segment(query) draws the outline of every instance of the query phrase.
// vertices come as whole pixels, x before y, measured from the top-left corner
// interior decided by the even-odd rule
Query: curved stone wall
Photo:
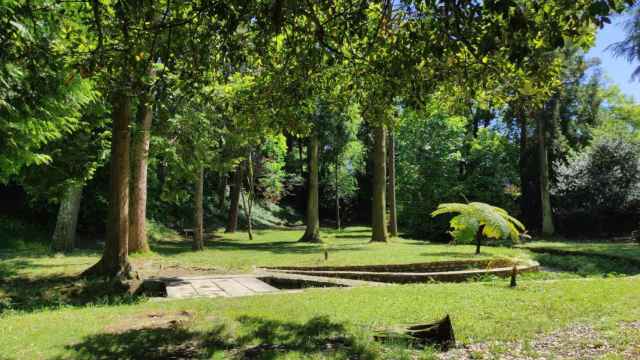
[[[270,272],[349,279],[391,283],[417,283],[433,281],[448,282],[461,282],[485,276],[507,277],[511,275],[512,269],[516,263],[509,259],[494,259],[490,260],[468,260],[407,264],[331,267],[277,267],[261,268]],[[539,263],[531,262],[517,264],[517,272],[534,272],[539,271]]]

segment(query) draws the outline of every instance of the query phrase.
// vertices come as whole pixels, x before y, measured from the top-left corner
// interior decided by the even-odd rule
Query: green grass
[[[489,340],[527,340],[538,334],[575,323],[590,323],[602,330],[615,331],[619,321],[637,319],[640,315],[640,307],[634,305],[640,295],[640,279],[635,278],[571,280],[552,282],[526,282],[516,289],[508,289],[506,281],[487,283],[414,285],[370,288],[309,290],[298,294],[286,294],[230,299],[205,299],[164,302],[148,302],[143,304],[62,309],[57,311],[48,310],[29,314],[10,314],[0,317],[0,347],[8,358],[98,358],[102,355],[123,359],[155,355],[159,358],[184,352],[222,359],[241,350],[260,344],[271,343],[284,345],[277,355],[290,358],[307,358],[311,357],[342,358],[355,355],[365,358],[387,357],[398,358],[397,353],[372,342],[370,336],[372,329],[396,324],[428,322],[448,314],[452,317],[458,340],[467,343]],[[150,314],[176,314],[185,311],[191,315],[191,320],[181,326],[136,330],[136,325]],[[326,344],[336,339],[349,347],[334,347],[335,352],[326,351]],[[184,349],[184,344],[191,344],[189,349]]]
[[[325,244],[313,244],[296,242],[304,232],[300,230],[256,230],[254,241],[249,241],[246,233],[225,234],[218,232],[206,245],[205,252],[191,252],[191,244],[183,241],[158,241],[152,248],[157,255],[169,261],[196,266],[209,266],[214,265],[222,271],[229,272],[239,272],[250,271],[253,266],[273,266],[296,265],[300,266],[327,265],[333,266],[425,262],[456,259],[469,259],[478,258],[474,254],[475,247],[470,245],[460,245],[456,246],[437,244],[431,244],[421,241],[394,238],[388,243],[369,243],[371,231],[367,228],[353,227],[340,232],[324,229],[323,234]],[[484,247],[481,257],[526,257],[526,252],[516,249],[497,247]],[[324,260],[324,251],[327,247],[329,254],[328,262]]]
[[[130,257],[135,264],[141,266],[150,262],[157,268],[161,265],[166,268],[178,266],[188,272],[190,268],[205,269],[210,272],[225,273],[242,273],[251,272],[254,266],[317,265],[356,265],[424,262],[443,260],[476,258],[473,246],[467,245],[450,246],[397,238],[386,244],[369,243],[370,230],[366,228],[350,228],[340,232],[324,230],[325,244],[297,243],[303,231],[281,230],[256,231],[254,241],[249,241],[245,233],[228,234],[214,233],[207,242],[205,251],[195,252],[191,250],[191,244],[167,228],[152,223],[149,229],[153,253],[147,254],[135,254]],[[77,251],[70,254],[53,254],[44,249],[34,248],[30,251],[13,252],[0,262],[0,312],[12,310],[29,311],[45,308],[53,308],[67,305],[84,306],[95,304],[115,304],[134,301],[129,295],[114,295],[115,285],[110,283],[78,280],[76,276],[99,260],[100,254],[95,251]],[[524,250],[495,247],[485,247],[481,256],[486,258],[499,257],[527,258]],[[325,247],[330,252],[328,261],[323,260]]]
[[[565,251],[581,252],[595,254],[601,254],[624,258],[640,259],[640,244],[632,243],[586,243],[564,242],[553,242],[537,241],[525,245],[524,248],[556,248]]]
[[[81,281],[74,276],[98,260],[99,253],[88,251],[54,255],[39,247],[3,253],[0,268],[0,359],[44,358],[48,359],[139,358],[226,358],[244,355],[256,358],[414,358],[419,355],[429,359],[430,351],[420,352],[389,344],[381,345],[371,340],[372,329],[400,324],[429,322],[448,314],[452,316],[458,340],[468,343],[497,340],[522,340],[575,323],[588,323],[613,334],[620,334],[618,322],[639,319],[640,307],[635,305],[640,294],[640,277],[603,278],[615,264],[594,257],[533,254],[526,250],[484,246],[482,257],[538,258],[547,256],[546,262],[569,272],[522,275],[516,289],[508,288],[507,281],[489,278],[484,281],[458,284],[432,284],[344,289],[312,289],[299,293],[228,299],[200,299],[154,302],[118,293],[108,281]],[[247,272],[254,266],[388,264],[476,258],[473,245],[444,245],[397,238],[386,244],[369,243],[370,230],[366,228],[350,228],[340,233],[324,229],[323,235],[327,245],[297,243],[302,231],[273,230],[256,232],[255,240],[249,241],[245,233],[231,234],[216,233],[207,240],[205,252],[192,252],[191,244],[167,229],[154,224],[151,231],[153,253],[131,257],[138,264],[148,262],[214,269],[227,273]],[[542,243],[553,246],[629,256],[640,259],[632,245]],[[142,327],[147,321],[167,318],[163,326]],[[185,322],[168,322],[183,312],[188,314]],[[329,248],[329,261],[324,261],[324,248]],[[586,279],[574,279],[578,276],[594,276]],[[554,279],[558,281],[540,281],[536,279]],[[629,275],[633,268],[621,272]]]
[[[303,232],[298,230],[257,230],[253,241],[248,240],[246,233],[225,234],[221,232],[214,233],[206,243],[204,252],[192,252],[190,242],[165,229],[160,231],[155,224],[151,236],[156,240],[151,242],[152,254],[134,254],[130,257],[135,261],[142,262],[150,260],[168,265],[177,264],[186,267],[214,268],[220,272],[232,273],[251,272],[254,266],[301,266],[328,265],[332,266],[426,262],[456,259],[476,259],[475,247],[471,245],[455,245],[432,244],[422,241],[394,238],[388,243],[369,243],[370,230],[366,228],[348,228],[341,232],[327,230],[323,232],[324,244],[297,243]],[[7,255],[0,264],[0,277],[31,277],[35,276],[68,275],[81,272],[99,259],[99,252],[81,251],[68,254],[52,254],[40,248]],[[527,252],[519,249],[484,246],[480,257],[490,258],[495,257],[528,258]],[[329,253],[328,261],[323,260],[325,247]]]

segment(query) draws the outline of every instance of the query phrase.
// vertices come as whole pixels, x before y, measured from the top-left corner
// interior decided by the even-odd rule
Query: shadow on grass
[[[75,276],[57,275],[35,278],[21,277],[15,277],[7,279],[0,279],[0,314],[10,310],[30,312],[38,310],[63,306],[79,306],[132,303],[139,301],[141,297],[130,293],[128,288],[119,282],[103,279],[85,279]]]
[[[635,275],[640,274],[640,266],[634,261],[628,261],[624,259],[609,259],[597,256],[575,255],[569,255],[547,254],[541,253],[534,256],[534,260],[538,261],[543,266],[555,270],[566,272],[574,273],[581,276],[599,276],[622,275]]]
[[[482,253],[479,255],[474,254],[473,250],[467,253],[453,252],[427,252],[419,254],[425,257],[433,257],[444,258],[457,259],[462,258],[466,259],[473,258],[493,258],[494,255],[487,253]],[[447,259],[443,259],[444,262]]]
[[[339,235],[334,235],[335,238],[342,238],[353,239],[357,239],[370,240],[368,239],[372,236],[369,234],[342,234],[336,233]]]
[[[233,241],[216,240],[218,241],[205,241],[205,249],[212,249],[234,251],[252,251],[267,252],[277,254],[310,254],[321,253],[323,250],[323,244],[300,243],[296,241],[261,242],[252,243]],[[164,256],[169,256],[181,254],[187,252],[192,252],[192,246],[191,242],[158,241],[151,245],[154,252]],[[365,250],[362,246],[341,246],[332,248],[332,252],[345,251]]]
[[[333,322],[326,317],[315,317],[304,323],[285,322],[245,316],[238,318],[240,336],[233,337],[224,325],[214,325],[210,330],[200,331],[189,329],[188,324],[172,324],[167,327],[132,329],[117,333],[105,333],[89,336],[74,345],[66,346],[73,359],[208,359],[217,354],[226,359],[272,359],[293,354],[306,358],[321,354],[330,358],[352,358],[365,359],[374,358],[374,354],[364,346],[359,345],[353,336],[349,335],[342,324]]]

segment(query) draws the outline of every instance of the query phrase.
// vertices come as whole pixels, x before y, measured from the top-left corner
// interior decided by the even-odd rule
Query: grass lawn
[[[195,266],[215,266],[219,269],[226,272],[250,271],[253,266],[301,266],[324,265],[335,266],[346,265],[389,264],[477,258],[474,254],[475,247],[471,245],[454,246],[443,244],[430,244],[426,242],[399,238],[391,239],[390,243],[369,243],[371,233],[369,228],[361,227],[351,227],[340,232],[323,228],[323,244],[300,243],[296,241],[303,235],[303,230],[257,230],[253,241],[248,240],[246,233],[225,234],[221,232],[214,234],[203,252],[194,252],[190,250],[192,244],[181,241],[159,241],[153,248],[156,255],[168,261]],[[526,258],[527,254],[522,250],[498,247],[483,247],[482,257],[499,257]],[[329,254],[328,262],[324,260],[324,251],[327,247]]]
[[[622,330],[620,322],[640,319],[640,277],[601,278],[610,268],[595,277],[577,280],[573,274],[551,277],[559,281],[537,281],[546,276],[522,276],[517,289],[510,289],[506,280],[489,279],[485,281],[456,284],[395,285],[382,287],[341,289],[309,289],[302,292],[251,297],[155,301],[127,296],[113,296],[109,282],[79,280],[75,275],[99,259],[98,252],[84,251],[66,255],[49,255],[44,249],[0,253],[0,359],[215,358],[389,358],[432,358],[434,352],[413,350],[391,344],[380,345],[372,340],[372,329],[399,324],[430,322],[450,313],[458,340],[467,343],[520,340],[531,341],[541,334],[576,324],[589,324],[614,340],[615,351],[623,351],[628,344],[640,343],[640,330]],[[205,251],[192,253],[190,243],[168,234],[152,244],[153,254],[131,256],[138,265],[149,262],[170,266],[213,269],[217,272],[233,273],[250,271],[253,266],[390,264],[476,258],[472,245],[442,245],[397,238],[388,244],[370,244],[368,228],[350,228],[342,232],[324,231],[327,245],[296,243],[303,231],[258,231],[255,240],[249,241],[244,233],[230,235],[215,233],[207,242]],[[482,257],[538,258],[527,250],[484,246]],[[497,356],[509,345],[491,347],[490,353]],[[620,245],[603,246],[602,251],[623,251]],[[324,261],[324,247],[329,247],[329,261]],[[640,253],[628,252],[628,256],[640,258]],[[567,247],[583,245],[552,244]]]
[[[508,289],[506,281],[483,283],[411,285],[369,288],[307,290],[303,293],[274,295],[229,299],[202,299],[144,303],[132,305],[90,307],[40,311],[27,314],[10,314],[0,317],[0,348],[4,357],[12,359],[65,358],[139,358],[143,356],[161,358],[188,353],[195,357],[226,358],[260,344],[281,344],[280,350],[264,347],[260,353],[264,359],[276,354],[288,358],[305,358],[312,357],[341,358],[357,355],[363,358],[398,358],[402,351],[393,351],[372,342],[369,334],[374,327],[404,323],[427,322],[451,314],[458,340],[467,343],[491,340],[531,339],[534,335],[576,323],[588,323],[605,332],[616,332],[620,321],[630,321],[639,319],[640,279],[634,277],[613,279],[580,279],[549,282],[528,281],[516,289]],[[186,319],[176,325],[140,328],[149,319],[162,319],[163,315],[169,319],[176,317]],[[326,347],[337,341],[345,346]],[[625,336],[640,336],[640,331]]]
[[[475,247],[471,245],[461,245],[431,244],[421,241],[396,238],[387,243],[369,243],[370,229],[362,227],[352,227],[339,232],[325,229],[323,233],[325,244],[297,243],[304,231],[290,230],[257,230],[253,241],[248,240],[246,233],[225,234],[221,232],[214,233],[205,244],[205,250],[200,252],[191,251],[191,242],[167,233],[163,239],[152,242],[152,254],[134,255],[130,257],[137,262],[152,261],[168,265],[176,264],[187,267],[211,268],[221,272],[231,273],[250,272],[254,266],[286,266],[394,264],[459,259],[473,259],[478,257],[474,255]],[[41,250],[34,251],[25,250],[18,252],[0,254],[0,279],[15,276],[23,277],[78,273],[87,268],[99,259],[99,252],[75,252],[67,256],[61,254],[53,255]],[[516,249],[484,246],[480,257],[495,257],[528,258],[527,251]],[[328,261],[323,260],[325,247],[330,252]]]
[[[640,274],[640,245],[636,244],[602,243],[540,242],[527,244],[522,248],[537,250],[530,255],[544,267],[564,271],[553,275],[541,272],[540,276],[553,277],[581,276],[586,277],[593,277],[629,275],[635,275]]]
[[[609,255],[615,257],[636,259],[640,259],[640,244],[632,243],[587,243],[565,242],[549,242],[537,241],[525,245],[524,248],[552,248],[570,252],[578,252]]]

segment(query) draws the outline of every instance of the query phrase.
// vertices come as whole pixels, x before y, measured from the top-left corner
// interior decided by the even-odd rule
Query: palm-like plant
[[[443,214],[458,213],[450,221],[450,225],[453,230],[449,232],[456,241],[472,241],[475,236],[476,244],[476,254],[480,253],[481,242],[483,237],[498,239],[503,239],[510,238],[512,241],[517,242],[521,233],[525,231],[524,225],[518,220],[507,213],[504,209],[480,202],[471,202],[466,204],[462,203],[446,203],[440,204],[436,210],[430,214],[433,217]]]

